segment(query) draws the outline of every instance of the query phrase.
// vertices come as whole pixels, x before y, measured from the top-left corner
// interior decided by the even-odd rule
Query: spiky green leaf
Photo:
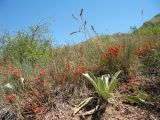
[[[105,82],[100,78],[98,78],[98,85],[99,93],[101,91],[105,91],[106,89]]]
[[[121,70],[117,72],[112,76],[112,79],[117,79],[117,78],[121,72]]]
[[[132,96],[126,95],[124,96],[123,97],[123,98],[133,103],[137,103],[138,105],[142,105],[142,106],[146,104],[144,100],[141,99],[137,96]]]
[[[110,93],[106,91],[101,91],[101,93],[100,94],[103,99],[107,100],[107,99],[112,97],[111,93]]]
[[[133,88],[134,92],[134,93],[139,94],[137,96],[142,99],[144,100],[148,100],[151,99],[151,96],[147,93],[146,92],[141,90],[137,87],[135,87]]]
[[[111,81],[109,85],[109,92],[113,92],[113,91],[116,87],[118,83],[118,78],[117,80],[118,75],[122,72],[120,71],[119,71],[115,73],[113,77],[112,75]]]
[[[104,80],[102,81],[104,81],[106,90],[108,90],[109,86],[109,82],[110,76],[108,75],[104,75],[100,78]]]
[[[114,79],[113,81],[112,79],[109,85],[109,90],[107,91],[112,92],[113,92],[113,91],[116,87],[118,83],[118,79]]]
[[[90,72],[86,72],[88,73],[83,74],[91,83],[97,92],[99,92],[98,85],[97,84],[97,80],[95,76]]]

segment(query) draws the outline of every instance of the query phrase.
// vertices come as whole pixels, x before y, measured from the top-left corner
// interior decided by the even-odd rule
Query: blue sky
[[[83,8],[84,10],[84,17],[87,21],[88,25],[93,25],[98,33],[103,34],[112,34],[118,32],[129,32],[131,26],[135,26],[140,27],[143,23],[143,21],[147,21],[160,12],[160,0],[0,0],[0,32],[6,30],[14,33],[19,30],[21,30],[37,23],[43,19],[47,17],[52,17],[54,20],[50,26],[49,24],[49,35],[53,37],[53,38],[57,44],[71,44],[83,41],[84,37],[80,34],[76,34],[71,36],[68,34],[78,29],[79,23],[74,20],[71,16],[72,14],[79,15],[80,9]],[[144,17],[142,21],[142,11],[143,9]],[[44,22],[50,21],[47,18]]]

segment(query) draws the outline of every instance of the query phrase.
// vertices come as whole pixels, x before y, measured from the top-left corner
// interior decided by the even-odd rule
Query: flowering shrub
[[[47,69],[43,68],[40,70],[40,74],[41,78],[44,78],[42,79],[46,78],[46,70]]]
[[[54,69],[52,67],[49,72],[51,72],[48,74],[52,77],[53,81],[55,76],[54,73]]]
[[[3,76],[5,78],[11,78],[15,80],[19,80],[21,78],[22,74],[21,70],[19,68],[11,66],[12,65],[6,65],[8,66],[4,66],[4,67],[0,69],[1,77]]]
[[[64,82],[65,78],[66,79],[69,72],[72,66],[71,61],[69,60],[67,60],[64,68],[61,74],[60,84],[63,88]]]
[[[112,46],[106,49],[106,51],[102,54],[102,58],[100,62],[101,66],[102,66],[106,67],[104,68],[106,72],[111,73],[113,73],[119,70],[120,70],[121,66],[122,59],[121,58],[121,48],[123,48],[119,45],[116,45]]]
[[[80,77],[84,74],[82,73],[85,73],[86,69],[86,67],[82,65],[78,65],[73,72],[75,76]]]
[[[116,46],[109,47],[106,51],[103,56],[105,60],[106,59],[116,59],[114,58],[118,57],[121,47],[120,45],[114,45]]]
[[[148,74],[158,74],[158,73],[160,66],[160,52],[155,46],[148,42],[145,42],[143,46],[142,47],[138,49],[137,54],[138,57],[142,65],[143,70],[142,71],[143,73]]]
[[[37,95],[39,96],[35,96],[34,97],[35,93],[32,94],[34,95],[28,94],[28,98],[25,100],[21,102],[21,107],[23,108],[24,112],[30,113],[31,114],[37,117],[38,118],[43,117],[46,113],[48,110],[47,108],[49,108],[39,99],[43,97],[40,95],[41,96]]]
[[[21,79],[19,78],[23,75],[22,74],[20,69],[15,69],[13,72],[14,79]]]
[[[7,65],[7,64],[0,67],[0,77],[1,81],[0,81],[2,86],[1,87],[0,94],[1,99],[2,99],[9,103],[18,105],[25,111],[27,111],[37,116],[44,116],[47,111],[47,107],[49,106],[44,105],[48,102],[50,93],[49,88],[48,81],[48,77],[47,68],[43,67],[34,69],[28,78],[22,75],[24,74],[22,70],[21,69],[10,64]]]
[[[5,97],[6,101],[11,102],[9,103],[14,103],[16,100],[16,96],[13,94],[6,94]]]
[[[137,52],[138,57],[142,57],[149,53],[151,51],[149,50],[153,48],[154,47],[150,44],[152,43],[146,42],[145,42],[143,46],[144,47],[139,48]]]

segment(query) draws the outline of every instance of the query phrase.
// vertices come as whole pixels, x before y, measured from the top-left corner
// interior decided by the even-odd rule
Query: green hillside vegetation
[[[18,32],[14,37],[8,33],[1,34],[0,43],[0,113],[0,119],[10,119],[15,116],[19,119],[42,119],[46,120],[57,119],[108,119],[119,119],[124,120],[135,119],[160,119],[159,110],[160,112],[160,31],[160,14],[149,21],[145,23],[141,28],[135,29],[132,33],[128,34],[102,35],[97,35],[82,43],[77,44],[73,46],[66,45],[62,47],[56,47],[52,45],[52,39],[47,37],[44,27],[32,27],[25,32],[23,31]],[[76,113],[74,110],[76,104],[80,104],[76,108]],[[9,111],[4,112],[5,107]],[[80,102],[85,99],[85,101]],[[8,107],[13,109],[8,109]]]
[[[154,17],[149,21],[144,23],[145,24],[141,27],[145,28],[150,27],[154,27],[158,25],[160,25],[160,14],[159,14]]]
[[[142,34],[148,35],[152,35],[159,34],[160,30],[160,14],[159,14],[154,17],[149,21],[144,23],[142,27],[141,27],[137,30],[134,31],[137,32],[138,32]]]

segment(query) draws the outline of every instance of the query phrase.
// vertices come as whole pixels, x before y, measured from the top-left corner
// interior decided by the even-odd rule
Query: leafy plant
[[[84,74],[83,74],[90,82],[93,86],[95,90],[98,94],[100,99],[101,99],[106,102],[108,99],[108,98],[112,97],[112,93],[113,91],[116,87],[118,83],[118,78],[117,80],[118,75],[122,72],[120,71],[116,72],[113,76],[110,76],[109,74],[107,75],[103,75],[100,79],[99,77],[97,78],[90,72],[88,72]],[[75,114],[84,107],[86,106],[94,100],[94,97],[90,97],[88,98],[83,101],[77,106],[76,106],[75,110]]]
[[[136,103],[141,106],[145,105],[145,101],[137,96],[135,96],[125,95],[123,98],[133,103]]]
[[[44,35],[42,31],[43,30],[40,26],[36,31],[33,32],[33,31],[29,29],[27,32],[21,31],[17,33],[15,37],[13,37],[9,34],[6,34],[1,37],[0,36],[0,40],[1,46],[0,51],[6,61],[7,60],[13,62],[18,62],[21,64],[26,63],[24,62],[29,62],[33,65],[38,62],[42,62],[44,60],[48,58],[52,55],[52,50],[51,41],[52,43],[51,39],[44,37]]]
[[[117,72],[116,71],[115,75],[111,76],[108,74],[109,75],[104,75],[100,78],[96,78],[91,72],[86,72],[88,73],[83,74],[91,83],[94,87],[95,91],[99,94],[99,96],[106,100],[107,99],[113,96],[111,95],[113,94],[111,94],[117,85],[118,81],[118,80],[117,78],[121,71]]]
[[[134,89],[134,93],[138,94],[135,96],[128,95],[124,95],[123,98],[133,103],[135,103],[141,106],[142,106],[146,105],[146,101],[150,99],[152,97],[150,95],[145,92],[141,90],[140,91],[137,87],[135,88]]]
[[[158,96],[153,97],[154,100],[160,100],[160,95],[156,95]]]

